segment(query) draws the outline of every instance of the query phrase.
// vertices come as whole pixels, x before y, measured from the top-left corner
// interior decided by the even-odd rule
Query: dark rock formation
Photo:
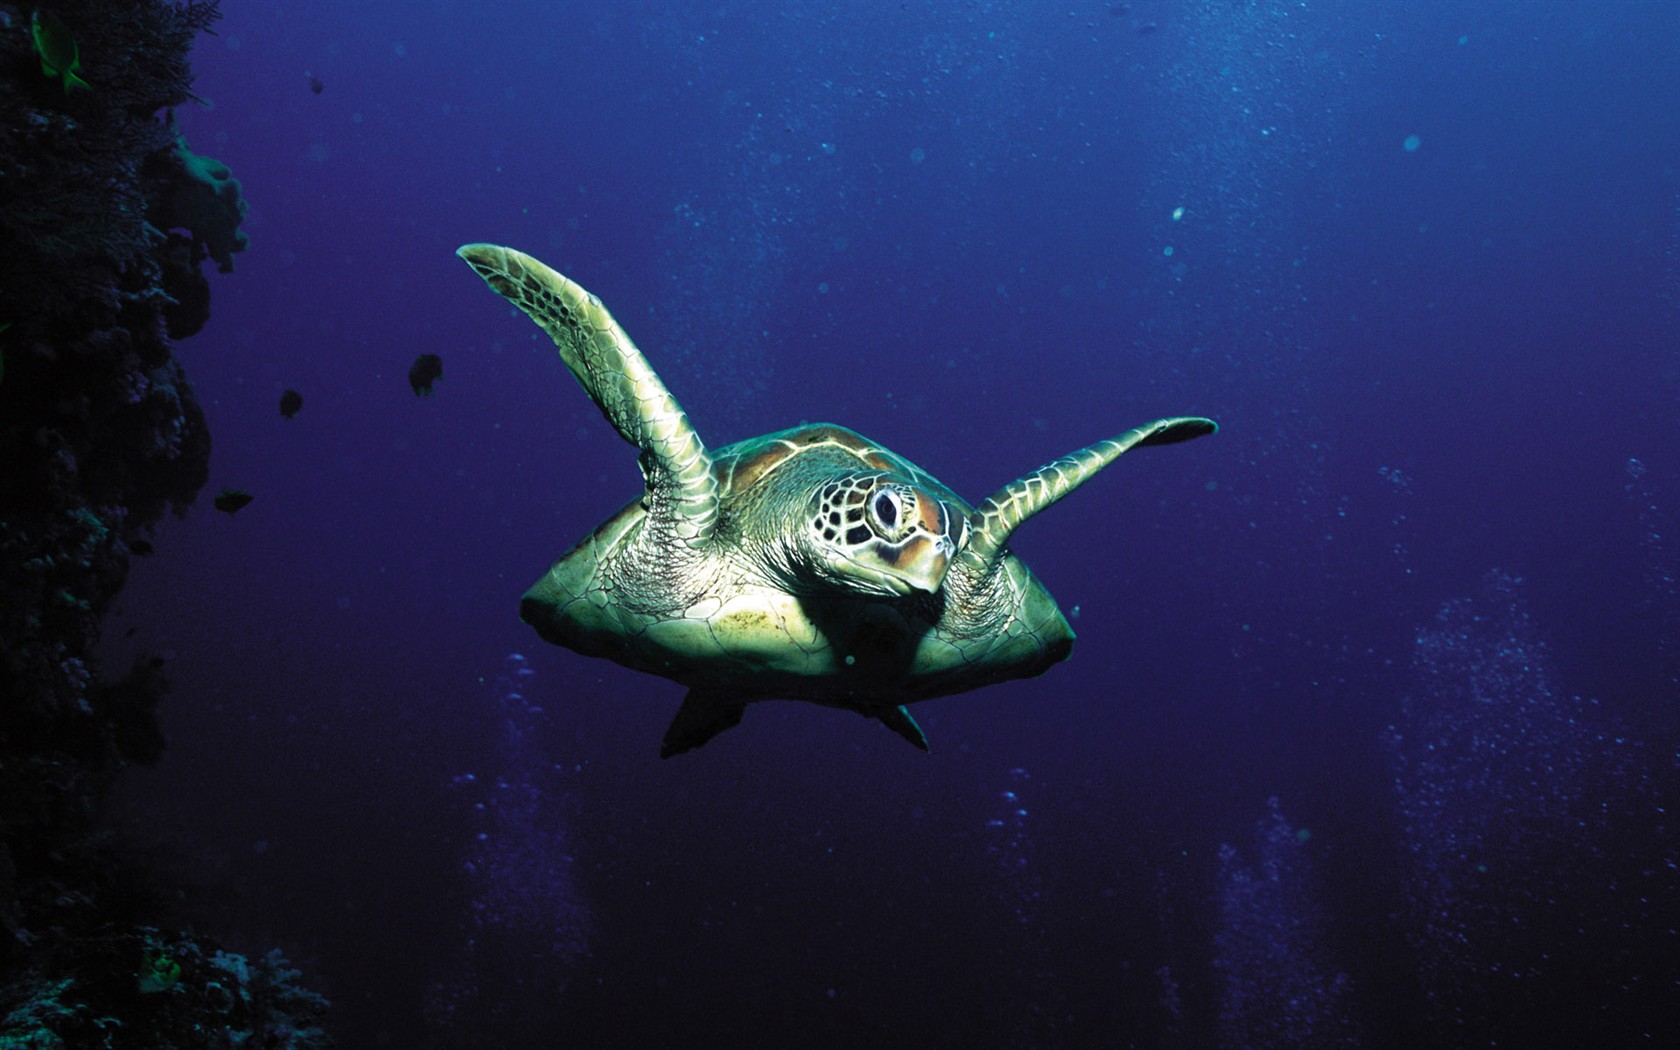
[[[192,41],[218,17],[215,0],[59,0],[53,9],[74,37],[86,89],[45,76],[31,40],[31,7],[0,2],[0,1045],[76,1045],[140,1011],[170,1018],[164,1026],[222,1024],[238,1004],[246,1032],[290,1033],[252,1046],[321,1046],[307,1015],[322,1004],[300,992],[283,1021],[267,1017],[261,1004],[280,999],[216,972],[217,947],[199,938],[145,931],[157,914],[142,892],[146,873],[106,842],[96,819],[117,774],[129,763],[155,763],[164,749],[154,710],[167,689],[161,662],[146,657],[115,683],[101,684],[92,654],[103,615],[126,579],[130,555],[170,508],[183,513],[206,481],[211,442],[203,415],[168,341],[199,330],[208,316],[208,286],[198,267],[207,254],[225,270],[246,241],[236,227],[245,207],[225,166],[191,153],[168,117],[170,108],[191,100],[188,56]],[[150,936],[181,961],[180,990],[136,991],[142,939]],[[291,981],[277,962],[270,983]],[[212,999],[228,1009],[203,1014]],[[142,1045],[116,1036],[112,1046]]]

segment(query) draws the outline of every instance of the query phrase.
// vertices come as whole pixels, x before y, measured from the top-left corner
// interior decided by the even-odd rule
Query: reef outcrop
[[[80,1045],[94,1020],[115,1021],[174,1002],[168,1024],[228,1024],[226,1015],[200,1016],[184,991],[141,995],[135,983],[142,951],[115,948],[150,936],[179,959],[215,958],[219,948],[204,939],[150,929],[157,916],[135,886],[147,877],[110,842],[97,819],[118,773],[128,764],[156,762],[164,748],[154,712],[167,687],[161,660],[143,658],[116,680],[103,681],[93,653],[105,613],[166,510],[185,511],[207,480],[211,441],[203,413],[169,342],[200,330],[208,316],[208,285],[198,266],[208,256],[226,273],[245,243],[239,187],[223,165],[192,153],[173,124],[171,109],[192,99],[188,58],[192,42],[219,16],[215,0],[60,0],[46,18],[32,7],[0,2],[0,763],[0,1045]],[[300,990],[285,1021],[269,1019],[247,994],[247,1030],[287,1031],[292,1041],[248,1045],[322,1046],[310,1012],[320,1005]],[[238,999],[232,983],[206,970],[171,983],[199,995],[211,980]],[[276,962],[270,983],[292,979]],[[51,76],[49,68],[75,68],[76,77]],[[133,876],[118,887],[113,870]]]

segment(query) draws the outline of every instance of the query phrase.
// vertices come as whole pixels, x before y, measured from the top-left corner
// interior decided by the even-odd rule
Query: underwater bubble
[[[1214,970],[1218,980],[1218,1025],[1220,1046],[1263,1047],[1301,1046],[1354,1047],[1362,1042],[1350,1010],[1348,976],[1337,967],[1324,928],[1323,910],[1306,856],[1297,848],[1307,829],[1294,829],[1281,813],[1276,796],[1267,800],[1269,813],[1255,825],[1254,862],[1246,863],[1238,849],[1226,843],[1219,846],[1218,898],[1219,921],[1214,933]]]

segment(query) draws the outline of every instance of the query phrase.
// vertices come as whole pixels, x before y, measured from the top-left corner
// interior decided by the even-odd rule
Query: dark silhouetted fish
[[[247,490],[226,488],[222,490],[215,498],[214,505],[216,509],[232,515],[252,502],[254,498]]]
[[[293,419],[300,410],[303,404],[303,399],[300,393],[294,390],[288,389],[282,393],[279,403],[279,409],[282,416],[287,419]]]
[[[310,89],[314,94],[319,95],[324,91],[324,83],[315,75],[310,73],[306,75]]]
[[[130,551],[137,555],[147,556],[152,554],[154,550],[153,544],[147,540],[141,539],[135,539],[128,544]]]
[[[443,371],[440,356],[435,354],[421,354],[408,371],[408,381],[417,396],[430,396],[434,393],[433,384],[442,377]]]

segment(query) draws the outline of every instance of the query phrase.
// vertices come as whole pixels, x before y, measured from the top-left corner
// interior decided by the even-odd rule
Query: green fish
[[[91,89],[90,85],[76,74],[79,67],[79,49],[73,34],[67,25],[55,14],[45,9],[37,9],[33,15],[31,24],[34,50],[40,58],[43,75],[62,80],[66,93],[73,86]]]

